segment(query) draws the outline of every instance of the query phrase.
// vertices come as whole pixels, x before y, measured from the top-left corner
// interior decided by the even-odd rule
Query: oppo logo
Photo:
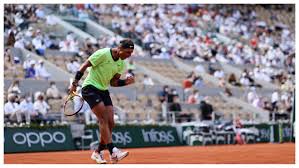
[[[60,132],[55,132],[52,134],[48,132],[42,132],[38,133],[34,132],[30,132],[24,133],[18,132],[13,135],[13,140],[15,143],[20,145],[27,144],[28,147],[30,147],[34,144],[40,144],[43,148],[46,144],[55,143],[64,143],[66,139],[64,133]]]
[[[171,130],[167,131],[157,131],[154,129],[149,130],[151,131],[145,131],[143,128],[142,131],[143,137],[145,142],[155,142],[162,143],[160,142],[165,143],[165,141],[168,145],[171,141],[172,142],[175,140]]]

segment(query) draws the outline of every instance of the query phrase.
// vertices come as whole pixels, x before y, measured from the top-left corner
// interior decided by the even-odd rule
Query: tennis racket
[[[64,104],[64,115],[68,116],[72,116],[77,114],[82,108],[84,104],[84,100],[81,96],[74,92],[72,92],[72,93],[68,95],[67,99]]]

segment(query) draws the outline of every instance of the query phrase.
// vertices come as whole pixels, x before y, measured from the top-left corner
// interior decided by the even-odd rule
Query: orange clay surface
[[[285,143],[283,144],[258,144],[236,145],[206,146],[191,146],[169,147],[138,148],[133,148],[123,149],[129,151],[129,156],[117,163],[122,164],[236,164],[277,164],[275,163],[284,164],[295,164],[295,143]],[[23,163],[30,164],[95,164],[95,161],[91,160],[90,157],[92,151],[87,150],[83,151],[70,151],[48,152],[28,153],[6,154],[4,156],[4,164],[19,164]],[[105,151],[105,157],[108,161],[108,151]]]

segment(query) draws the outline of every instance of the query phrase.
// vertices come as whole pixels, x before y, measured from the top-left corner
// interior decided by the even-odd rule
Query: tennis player
[[[92,154],[90,158],[101,164],[108,162],[104,159],[103,150],[108,148],[110,155],[110,161],[114,163],[121,160],[126,157],[129,153],[126,151],[122,151],[113,145],[112,140],[112,130],[114,126],[114,118],[113,106],[108,89],[109,85],[115,87],[119,87],[128,85],[134,83],[134,76],[127,76],[125,80],[120,79],[121,74],[125,71],[125,64],[124,60],[130,57],[134,49],[134,44],[131,39],[123,39],[120,43],[118,47],[114,48],[107,48],[99,49],[88,58],[81,66],[79,70],[76,74],[74,80],[70,89],[70,93],[76,90],[79,81],[82,77],[85,71],[89,67],[91,67],[90,71],[87,77],[84,81],[82,87],[82,95],[83,99],[87,102],[95,115],[96,115],[99,122],[100,138],[100,142],[97,150],[95,150]]]

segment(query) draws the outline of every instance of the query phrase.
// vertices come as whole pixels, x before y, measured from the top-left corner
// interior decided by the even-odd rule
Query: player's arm
[[[114,75],[114,76],[110,81],[110,85],[114,87],[119,87],[128,85],[134,83],[134,77],[132,76],[127,77],[125,80],[120,79],[121,75],[122,74],[118,74],[118,73]]]
[[[76,87],[78,86],[78,83],[84,74],[84,73],[88,67],[92,66],[91,62],[88,60],[86,60],[81,66],[77,72],[76,73],[75,78],[70,89],[70,93],[74,91],[76,91]]]

